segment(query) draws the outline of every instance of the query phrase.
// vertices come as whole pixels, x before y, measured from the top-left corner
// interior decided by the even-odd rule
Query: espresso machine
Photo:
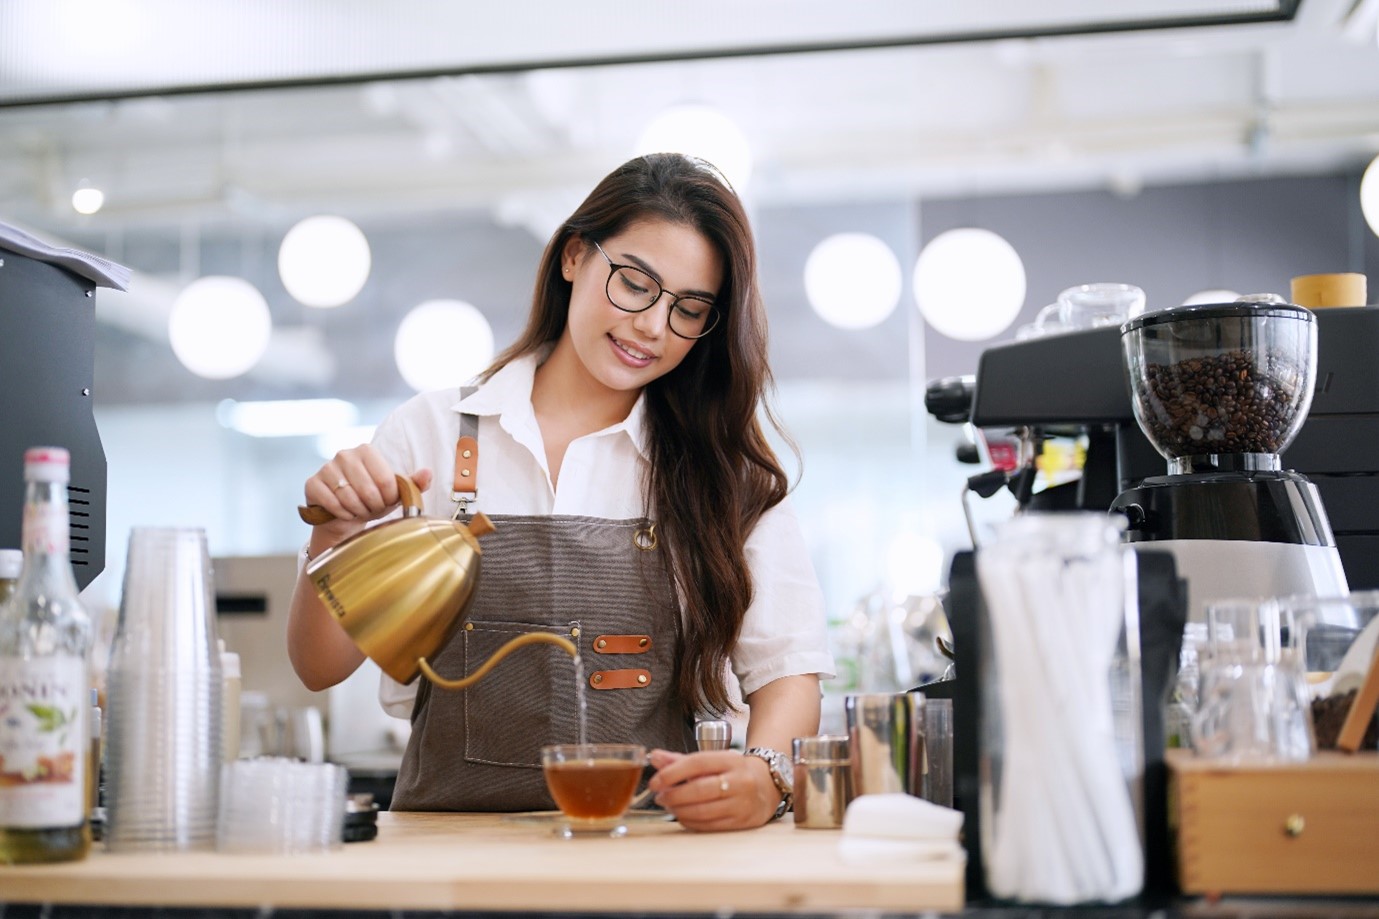
[[[1379,589],[1379,373],[1373,343],[1379,340],[1379,306],[1278,310],[1283,304],[1217,304],[1146,313],[1126,324],[1134,342],[1151,339],[1155,354],[1186,353],[1187,339],[1174,346],[1169,336],[1175,328],[1218,329],[1219,343],[1201,342],[1204,351],[1227,350],[1229,332],[1272,347],[1271,354],[1306,346],[1309,382],[1294,387],[1286,425],[1261,439],[1263,457],[1237,458],[1239,441],[1213,441],[1199,454],[1190,440],[1162,444],[1184,460],[1175,471],[1136,416],[1133,376],[1120,327],[1103,327],[995,345],[982,352],[974,378],[937,380],[929,388],[930,411],[941,419],[1003,434],[1014,432],[1031,445],[1048,438],[1079,438],[1086,445],[1081,474],[1075,481],[1040,489],[1030,463],[1012,472],[980,471],[968,481],[978,494],[1009,487],[1024,510],[1109,510],[1114,503],[1136,517],[1128,537],[1144,548],[1161,548],[1174,553],[1192,583],[1192,619],[1201,620],[1207,596],[1242,595]],[[1242,482],[1232,499],[1215,502],[1213,494],[1175,476],[1198,475]],[[1254,556],[1248,565],[1198,565],[1216,549]],[[1273,306],[1283,317],[1211,317],[1210,309],[1262,310]],[[1158,485],[1151,503],[1138,502],[1136,489]],[[1288,568],[1274,564],[1273,555],[1288,556]],[[1215,503],[1194,504],[1190,495]],[[964,417],[957,402],[971,406]],[[1252,490],[1256,504],[1241,496]],[[1248,545],[1220,546],[1230,540]]]
[[[1015,496],[1019,511],[1095,510],[1125,513],[1136,548],[1145,699],[1164,699],[1175,682],[1184,623],[1204,616],[1206,598],[1233,592],[1248,595],[1288,592],[1379,588],[1379,388],[1379,363],[1371,355],[1379,334],[1379,307],[1331,308],[1312,313],[1284,304],[1220,304],[1141,315],[1121,328],[1108,325],[995,345],[982,352],[975,376],[933,381],[925,401],[934,417],[1025,443],[1018,467],[1004,470],[978,451],[959,449],[959,459],[989,464],[968,481],[968,491],[987,495],[1005,487]],[[957,661],[955,679],[921,687],[927,694],[954,698],[955,799],[965,814],[969,897],[983,897],[978,751],[984,699],[977,661],[984,641],[984,600],[976,583],[974,552],[957,552],[949,574],[946,602]],[[1172,424],[1198,418],[1151,415],[1169,407],[1152,382],[1174,386],[1164,373],[1193,350],[1215,356],[1252,346],[1258,383],[1244,364],[1237,366],[1230,409],[1282,400],[1285,411],[1269,415],[1269,426],[1213,436],[1205,424],[1196,443],[1192,423],[1175,435]],[[1161,754],[1167,732],[1163,707],[1144,706],[1146,894],[1173,892],[1172,855],[1167,824],[1167,771]],[[1061,484],[1050,483],[1033,465],[1041,441],[1075,439],[1085,446],[1080,477]],[[1285,400],[1263,378],[1281,373],[1291,361]],[[1217,385],[1217,417],[1225,401],[1225,386]],[[1199,558],[1223,558],[1233,552],[1236,559],[1201,565]]]
[[[1313,399],[1317,375],[1317,319],[1310,310],[1275,299],[1183,307],[1144,314],[1128,321],[1121,329],[1121,347],[1136,420],[1147,439],[1168,462],[1167,474],[1150,476],[1119,493],[1109,508],[1126,517],[1128,542],[1171,552],[1188,584],[1190,618],[1202,620],[1208,603],[1229,597],[1345,594],[1349,589],[1332,530],[1317,487],[1302,473],[1283,468],[1282,454],[1300,431]]]

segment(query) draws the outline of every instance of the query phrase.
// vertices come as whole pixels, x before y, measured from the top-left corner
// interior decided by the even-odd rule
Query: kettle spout
[[[500,647],[473,673],[466,677],[453,680],[446,679],[438,675],[424,658],[418,658],[418,666],[421,671],[432,683],[441,688],[455,690],[463,690],[476,683],[485,676],[504,658],[514,650],[527,645],[541,643],[553,644],[564,650],[573,658],[578,656],[578,649],[568,638],[549,632],[531,632],[516,637]]]

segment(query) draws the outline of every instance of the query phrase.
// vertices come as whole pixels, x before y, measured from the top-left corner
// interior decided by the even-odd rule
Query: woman
[[[639,742],[653,749],[655,799],[689,828],[721,831],[762,825],[788,807],[788,762],[781,764],[793,738],[818,732],[821,678],[831,675],[820,592],[787,494],[787,479],[756,419],[769,379],[765,323],[750,227],[740,201],[711,165],[678,154],[634,158],[606,177],[551,239],[542,256],[531,315],[523,335],[479,378],[478,388],[422,393],[382,422],[372,444],[341,452],[305,482],[305,497],[339,519],[314,528],[305,552],[311,558],[397,508],[396,470],[417,481],[429,516],[484,511],[497,526],[483,541],[483,573],[465,627],[431,662],[447,678],[468,672],[511,636],[533,629],[566,633],[579,643],[585,669],[588,740]],[[551,807],[537,763],[540,745],[580,737],[571,659],[556,648],[537,646],[518,651],[464,693],[436,689],[423,679],[405,688],[384,679],[384,705],[414,722],[392,803],[399,810],[523,810]],[[289,652],[299,677],[314,690],[348,677],[363,658],[303,577],[298,577],[289,624]],[[729,665],[751,710],[746,742],[752,753],[691,751],[693,713],[730,709]],[[472,506],[457,475],[471,465],[455,447],[467,431],[478,460]]]

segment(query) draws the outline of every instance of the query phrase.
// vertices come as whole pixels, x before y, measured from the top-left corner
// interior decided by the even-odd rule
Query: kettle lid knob
[[[467,524],[470,534],[476,538],[495,531],[495,526],[487,516],[482,512],[476,512]]]

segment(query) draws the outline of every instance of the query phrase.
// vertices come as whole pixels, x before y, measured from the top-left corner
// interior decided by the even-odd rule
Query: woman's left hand
[[[761,826],[770,820],[780,803],[781,796],[772,779],[767,764],[756,756],[749,757],[735,751],[708,751],[683,754],[658,749],[650,752],[650,763],[657,771],[648,784],[658,804],[673,813],[679,823],[689,829],[703,831],[739,830]]]

